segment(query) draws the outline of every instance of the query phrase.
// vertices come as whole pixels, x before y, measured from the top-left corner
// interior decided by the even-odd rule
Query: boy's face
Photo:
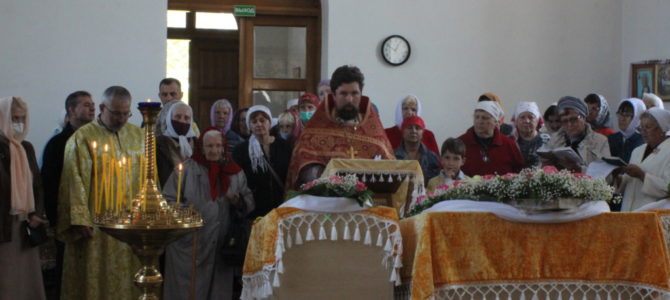
[[[446,151],[441,157],[441,161],[445,175],[451,178],[457,175],[460,170],[460,168],[464,165],[465,161],[464,157],[460,155]]]

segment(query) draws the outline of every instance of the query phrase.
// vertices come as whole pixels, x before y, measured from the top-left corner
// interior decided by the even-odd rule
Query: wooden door
[[[190,56],[190,104],[193,108],[197,123],[202,130],[210,125],[210,107],[217,100],[223,98],[230,100],[234,108],[238,108],[239,41],[237,31],[229,34],[224,34],[219,38],[195,38],[191,40]]]

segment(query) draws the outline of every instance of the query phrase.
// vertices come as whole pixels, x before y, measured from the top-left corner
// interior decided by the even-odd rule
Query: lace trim
[[[399,271],[402,266],[402,239],[398,222],[363,213],[344,213],[346,214],[305,212],[296,214],[280,220],[275,252],[275,263],[264,267],[262,271],[243,276],[243,284],[242,299],[261,299],[272,295],[272,288],[281,286],[279,275],[284,272],[283,261],[283,255],[286,250],[314,240],[329,240],[336,241],[340,239],[361,242],[365,245],[373,245],[377,247],[383,247],[385,253],[381,263],[387,269],[391,268],[389,281],[394,282],[396,286],[401,284]],[[319,226],[318,236],[313,232],[312,225],[318,223]],[[338,223],[344,225],[341,234],[336,227]],[[374,240],[371,232],[379,232]],[[303,233],[299,228],[308,228]]]
[[[484,299],[507,300],[515,299],[524,300],[563,300],[584,300],[588,299],[611,300],[642,299],[666,300],[670,298],[670,291],[664,290],[647,285],[627,283],[595,283],[583,281],[566,281],[564,282],[507,283],[470,284],[466,285],[445,285],[435,289],[435,294],[428,299]],[[395,300],[411,299],[411,282],[407,282],[401,286],[395,287]]]
[[[386,171],[358,170],[360,169],[339,169],[335,174],[339,176],[345,176],[349,174],[353,174],[358,176],[360,180],[366,183],[387,182],[391,183],[395,182],[412,181],[414,188],[412,192],[412,199],[411,203],[415,203],[417,197],[425,193],[423,179],[413,171],[404,170]]]

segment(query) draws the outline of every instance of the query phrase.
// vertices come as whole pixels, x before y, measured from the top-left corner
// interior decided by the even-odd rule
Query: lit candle
[[[109,206],[108,199],[109,197],[108,192],[109,194],[108,187],[109,184],[108,179],[108,175],[107,171],[108,167],[109,167],[107,163],[108,159],[108,154],[109,146],[110,145],[106,144],[103,146],[102,163],[102,191],[101,195],[102,195],[104,199],[105,208],[106,210]]]
[[[123,197],[122,185],[122,181],[126,178],[125,177],[122,171],[122,162],[120,159],[115,166],[117,179],[116,180],[116,203],[115,207],[116,211],[120,211]]]
[[[177,196],[177,204],[180,204],[181,200],[181,194],[182,176],[183,166],[181,162],[178,166],[178,177]]]
[[[95,204],[94,209],[96,214],[100,214],[100,198],[98,197],[97,180],[98,180],[97,175],[97,142],[93,141],[91,145],[92,149],[93,171],[92,182],[93,180],[93,188],[92,192],[94,199]]]

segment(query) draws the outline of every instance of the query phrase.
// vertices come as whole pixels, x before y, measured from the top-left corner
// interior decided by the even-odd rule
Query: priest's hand
[[[75,230],[79,231],[80,234],[86,238],[92,238],[93,234],[93,228],[87,226],[75,225],[73,226]]]

